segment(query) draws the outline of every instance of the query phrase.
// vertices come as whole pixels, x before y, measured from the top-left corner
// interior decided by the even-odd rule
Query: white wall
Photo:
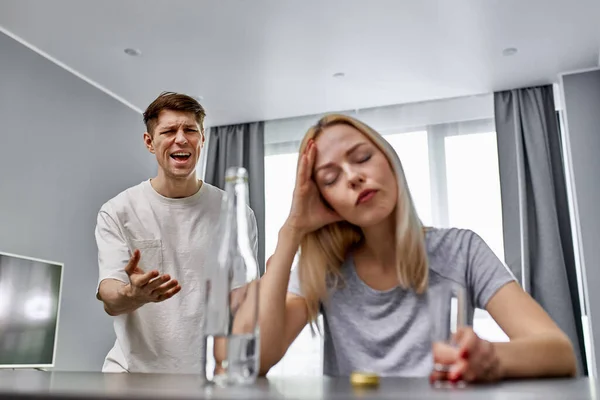
[[[566,131],[566,163],[568,175],[572,184],[571,191],[574,213],[576,252],[582,269],[585,298],[584,302],[592,332],[588,348],[588,354],[593,356],[590,365],[590,375],[598,376],[595,360],[600,358],[600,291],[595,290],[600,284],[600,247],[598,243],[600,236],[600,214],[599,210],[600,200],[600,69],[564,74],[561,80]]]
[[[155,174],[155,161],[143,146],[142,137],[144,130],[141,115],[0,32],[0,251],[60,262],[65,264],[57,348],[56,370],[100,370],[105,355],[114,342],[112,320],[104,313],[101,303],[94,298],[98,277],[97,254],[94,232],[97,212],[102,204],[122,190]]]

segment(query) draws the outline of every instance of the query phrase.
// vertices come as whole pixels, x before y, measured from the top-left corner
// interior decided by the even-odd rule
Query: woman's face
[[[317,137],[315,141],[317,150],[313,173],[314,179],[323,197],[332,208],[343,218],[349,222],[362,228],[379,224],[391,215],[397,203],[397,181],[386,156],[364,135],[354,127],[344,124],[337,124],[324,129]]]

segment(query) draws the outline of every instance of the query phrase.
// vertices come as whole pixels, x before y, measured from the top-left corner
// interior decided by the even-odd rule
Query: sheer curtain
[[[402,162],[417,210],[424,224],[439,227],[456,227],[472,229],[482,236],[500,259],[504,261],[502,212],[492,94],[429,102],[382,107],[341,113],[358,118],[382,134],[396,150]],[[317,121],[320,115],[265,122],[265,194],[266,204],[265,227],[265,252],[267,257],[274,253],[278,231],[288,215],[292,194],[300,141],[307,129]],[[306,327],[280,363],[271,370],[270,375],[322,375],[322,337],[311,335],[310,328]],[[474,329],[480,336],[493,341],[506,341],[507,337],[485,311],[477,310],[475,314]]]

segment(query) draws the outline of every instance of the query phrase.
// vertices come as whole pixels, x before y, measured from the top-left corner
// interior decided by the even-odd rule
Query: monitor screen
[[[61,293],[63,265],[59,263],[35,259],[0,252],[0,368],[32,368],[53,367],[57,336]]]

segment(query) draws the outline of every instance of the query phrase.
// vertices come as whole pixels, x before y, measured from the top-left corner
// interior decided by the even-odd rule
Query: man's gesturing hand
[[[138,265],[140,258],[140,251],[136,249],[125,268],[125,271],[129,277],[130,283],[124,287],[124,294],[135,303],[140,306],[147,303],[154,302],[160,302],[170,298],[181,290],[181,286],[178,284],[177,280],[173,279],[167,274],[160,276],[158,270],[153,270],[145,273]]]

